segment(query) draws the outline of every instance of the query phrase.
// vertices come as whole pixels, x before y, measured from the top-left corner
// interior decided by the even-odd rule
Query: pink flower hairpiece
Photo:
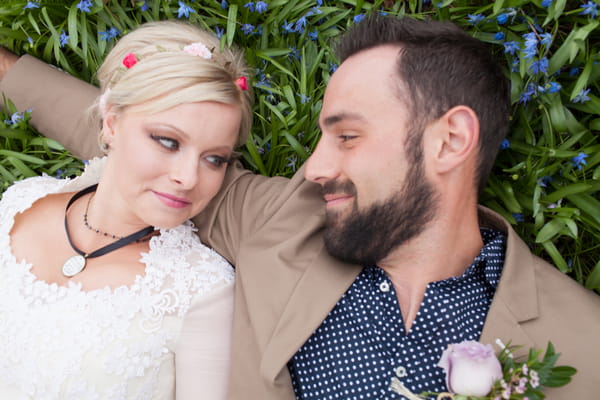
[[[135,65],[138,61],[134,53],[129,52],[131,53],[126,54],[122,61],[122,64],[128,69],[129,69]]]
[[[248,88],[247,78],[244,76],[240,76],[242,77],[237,78],[235,82],[235,83],[242,91],[246,91]]]
[[[195,42],[185,46],[182,50],[186,53],[194,56],[198,56],[205,59],[211,59],[212,57],[212,53],[203,43],[199,42]]]

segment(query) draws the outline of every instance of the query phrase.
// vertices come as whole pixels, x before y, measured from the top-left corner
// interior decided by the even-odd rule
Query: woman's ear
[[[450,109],[431,126],[434,131],[433,137],[434,143],[433,148],[435,152],[433,157],[437,172],[442,173],[447,172],[463,164],[470,159],[477,159],[479,144],[479,121],[477,115],[470,107],[460,105]]]
[[[100,139],[102,150],[106,152],[107,150],[113,146],[114,139],[117,129],[118,115],[109,105],[102,121],[102,128],[101,132]]]

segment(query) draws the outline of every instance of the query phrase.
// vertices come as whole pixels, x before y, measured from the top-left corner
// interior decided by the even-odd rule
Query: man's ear
[[[452,108],[436,121],[428,127],[431,131],[428,139],[434,142],[430,144],[433,151],[431,155],[435,164],[435,168],[438,173],[445,173],[463,164],[468,160],[477,158],[479,146],[479,121],[477,115],[470,107],[460,105]]]

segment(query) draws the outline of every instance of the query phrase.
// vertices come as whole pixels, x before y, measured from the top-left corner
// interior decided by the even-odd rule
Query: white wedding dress
[[[201,244],[190,221],[174,229],[161,231],[161,235],[151,238],[149,252],[141,254],[141,261],[146,264],[145,275],[137,276],[133,285],[84,292],[79,284],[71,283],[66,287],[40,281],[30,271],[31,265],[24,260],[16,260],[11,252],[9,235],[16,213],[26,210],[38,199],[50,193],[77,191],[97,181],[103,160],[94,160],[81,177],[73,180],[61,180],[46,176],[27,179],[12,186],[3,195],[0,205],[0,400],[38,399],[79,399],[84,400],[137,399],[223,399],[226,391],[233,302],[233,268],[217,253]]]

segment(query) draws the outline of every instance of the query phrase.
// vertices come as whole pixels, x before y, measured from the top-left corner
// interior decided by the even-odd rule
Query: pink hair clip
[[[128,69],[129,69],[134,66],[137,62],[138,61],[134,53],[129,53],[127,54],[126,54],[122,61],[122,64]]]
[[[247,78],[244,76],[240,76],[242,77],[237,78],[235,82],[235,83],[242,91],[246,91],[248,88]]]

